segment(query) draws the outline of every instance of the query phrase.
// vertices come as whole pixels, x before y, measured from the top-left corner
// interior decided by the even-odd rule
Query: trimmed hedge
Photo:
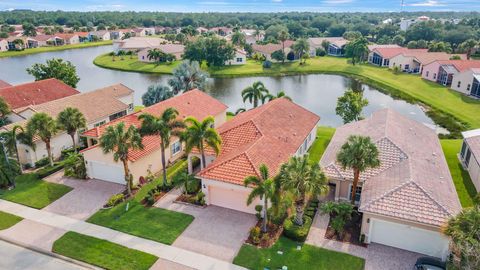
[[[48,176],[63,169],[64,168],[64,164],[62,163],[55,163],[54,166],[47,166],[40,169],[36,172],[39,178],[43,178]]]
[[[306,215],[304,215],[304,222],[303,226],[299,226],[294,223],[293,221],[294,217],[285,220],[284,225],[284,229],[283,234],[287,237],[295,241],[304,242],[308,236],[309,230],[312,224],[312,218]]]

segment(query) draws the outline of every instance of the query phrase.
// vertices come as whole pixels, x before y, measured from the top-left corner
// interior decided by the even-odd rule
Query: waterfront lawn
[[[287,266],[290,269],[301,269],[324,270],[332,269],[353,270],[360,270],[364,269],[365,260],[361,258],[347,254],[316,247],[306,244],[300,244],[282,236],[272,247],[263,249],[258,248],[250,245],[244,244],[240,250],[233,263],[253,270],[274,269],[282,269],[283,266]],[[301,245],[301,250],[297,250],[297,245]],[[277,251],[283,251],[282,255],[278,254]]]
[[[313,165],[319,162],[330,141],[333,136],[335,132],[335,128],[318,126],[317,131],[317,135],[315,140],[309,150],[309,158]]]
[[[108,41],[89,42],[77,44],[59,46],[41,47],[29,49],[26,49],[22,51],[12,51],[0,52],[0,58],[7,57],[11,57],[20,56],[39,53],[57,51],[73,49],[77,49],[91,47],[109,45],[113,44],[111,40],[106,40]]]
[[[461,149],[462,142],[461,138],[456,140],[441,140],[441,145],[451,173],[456,189],[462,207],[469,207],[473,206],[473,202],[475,197],[477,193],[474,185],[469,175],[468,171],[464,170],[457,156]]]
[[[134,269],[145,270],[149,269],[158,259],[156,256],[143,252],[125,247],[108,241],[85,235],[74,232],[68,232],[54,242],[52,249],[53,252],[106,269],[119,270],[123,269],[126,270]]]
[[[24,174],[16,178],[16,188],[11,190],[0,190],[0,199],[2,199],[39,209],[43,208],[61,197],[73,189],[72,188],[61,184],[52,183],[39,179],[36,174]]]
[[[3,230],[11,227],[22,220],[24,218],[19,217],[15,215],[0,211],[0,230]]]
[[[94,59],[94,64],[98,66],[106,68],[119,70],[124,71],[130,71],[146,73],[171,74],[174,67],[178,65],[181,61],[175,61],[171,63],[164,63],[160,64],[152,63],[147,63],[139,61],[136,55],[131,57],[127,55],[123,57],[123,61],[121,56],[115,56],[115,62],[110,54],[104,54]]]

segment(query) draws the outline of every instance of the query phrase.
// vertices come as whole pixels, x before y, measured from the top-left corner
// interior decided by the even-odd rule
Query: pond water
[[[282,90],[297,103],[321,116],[320,125],[336,127],[342,125],[342,119],[335,114],[336,99],[348,88],[363,89],[364,95],[369,101],[369,105],[364,110],[364,115],[368,116],[376,110],[387,107],[396,110],[404,115],[434,128],[436,127],[433,122],[422,110],[420,106],[411,104],[401,100],[397,100],[369,86],[359,83],[352,79],[337,75],[302,75],[278,77],[215,78],[210,81],[206,92],[228,105],[230,111],[234,112],[239,108],[249,108],[249,104],[244,104],[240,94],[244,88],[259,80],[274,94]],[[93,60],[96,56],[112,51],[111,45],[88,48],[45,53],[9,58],[0,59],[0,78],[12,84],[17,84],[32,81],[33,77],[24,70],[36,63],[44,63],[47,59],[60,58],[70,61],[76,66],[77,72],[81,79],[77,86],[80,91],[88,91],[118,83],[122,83],[135,90],[135,105],[141,105],[141,96],[150,85],[157,83],[165,84],[170,76],[166,75],[158,75],[116,71],[98,67],[93,64]]]

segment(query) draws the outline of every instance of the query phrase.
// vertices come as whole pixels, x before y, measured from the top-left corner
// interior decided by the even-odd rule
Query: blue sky
[[[246,12],[270,12],[293,11],[336,12],[369,11],[401,11],[401,0],[172,0],[138,0],[136,1],[126,0],[17,0],[0,0],[0,10],[17,9],[50,10],[89,11],[168,11],[191,12],[233,12],[237,11]],[[403,10],[408,11],[480,11],[480,0],[404,0]]]

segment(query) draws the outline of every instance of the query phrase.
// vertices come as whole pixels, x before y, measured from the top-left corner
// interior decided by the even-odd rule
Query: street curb
[[[14,245],[28,249],[35,252],[65,261],[83,267],[87,269],[96,270],[101,270],[104,268],[97,267],[68,257],[49,251],[47,251],[31,245],[25,245],[25,244],[10,238],[2,236],[0,236],[0,240],[1,240]]]

